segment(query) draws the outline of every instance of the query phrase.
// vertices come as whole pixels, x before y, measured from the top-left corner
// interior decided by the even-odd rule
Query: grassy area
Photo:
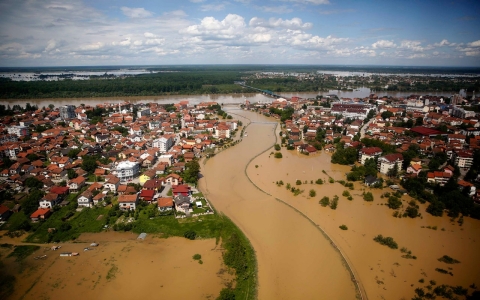
[[[39,249],[40,249],[40,246],[32,245],[23,245],[19,246],[16,246],[15,249],[6,257],[15,257],[16,259],[16,261],[21,261]]]
[[[193,218],[175,219],[174,215],[158,217],[151,219],[141,214],[136,222],[133,230],[138,233],[144,232],[147,233],[162,233],[164,237],[175,236],[183,236],[185,232],[190,230],[196,232],[198,238],[217,238],[218,234],[221,230],[223,225],[219,216],[217,215],[208,215],[197,218]],[[200,223],[199,220],[203,220]]]
[[[71,204],[54,213],[51,217],[44,222],[40,223],[34,233],[27,237],[27,242],[37,242],[42,243],[54,241],[55,242],[66,241],[78,238],[81,233],[88,232],[98,232],[102,231],[103,227],[106,223],[106,217],[108,214],[108,208],[99,207],[91,208],[85,208],[80,212],[75,211],[73,202]],[[49,233],[49,228],[55,228],[55,231]],[[105,216],[99,220],[96,219],[101,215]]]

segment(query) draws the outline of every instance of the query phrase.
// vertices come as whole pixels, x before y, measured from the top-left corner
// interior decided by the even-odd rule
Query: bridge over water
[[[247,85],[243,82],[236,82],[234,83],[246,88],[252,89],[258,91],[267,96],[274,98],[282,98],[282,96],[274,93],[274,92],[268,90],[264,90],[250,86]]]

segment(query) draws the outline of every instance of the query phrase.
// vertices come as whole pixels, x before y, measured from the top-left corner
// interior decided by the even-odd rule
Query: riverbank
[[[396,218],[392,216],[393,211],[385,205],[387,198],[382,199],[381,194],[394,191],[387,189],[367,189],[374,194],[374,202],[365,202],[362,195],[364,187],[359,183],[355,183],[354,190],[350,190],[338,183],[328,183],[329,178],[323,171],[336,180],[345,180],[345,174],[350,168],[346,166],[330,164],[330,155],[324,152],[310,156],[299,154],[295,151],[288,151],[282,148],[283,159],[276,159],[267,152],[254,159],[247,169],[247,174],[261,189],[297,209],[325,231],[345,255],[358,275],[369,299],[392,299],[413,297],[415,288],[423,288],[432,287],[431,280],[437,285],[444,284],[467,288],[474,282],[478,287],[480,272],[476,263],[478,244],[477,238],[480,233],[480,221],[466,217],[462,227],[456,222],[451,222],[448,217],[434,217],[425,212],[426,205],[420,204],[421,218]],[[400,245],[397,250],[378,244],[372,239],[379,234],[392,237]],[[318,202],[324,195],[332,199],[336,194],[339,198],[338,207],[334,210],[328,207],[322,207]],[[445,255],[461,260],[459,264],[449,265],[437,260]],[[288,183],[305,191],[296,197],[284,187]],[[402,253],[399,248],[406,247],[416,259],[402,257]],[[342,195],[346,189],[353,197],[352,202]],[[407,196],[401,196],[404,207],[411,199]],[[453,275],[438,273],[437,269],[449,270]],[[319,177],[326,183],[322,185],[314,184]],[[316,196],[310,197],[309,193],[311,189],[315,190]],[[349,230],[340,230],[340,225],[346,225]],[[303,183],[299,187],[295,184],[298,179]],[[285,184],[279,186],[275,183],[281,180]]]

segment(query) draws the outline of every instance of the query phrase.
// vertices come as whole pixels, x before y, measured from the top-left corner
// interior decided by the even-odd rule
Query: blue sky
[[[358,1],[346,0],[228,0],[224,1],[198,0],[152,1],[97,0],[73,1],[51,0],[1,0],[0,5],[0,66],[129,65],[176,64],[326,64],[359,65],[458,66],[480,66],[480,1],[442,0],[395,1],[385,0]]]

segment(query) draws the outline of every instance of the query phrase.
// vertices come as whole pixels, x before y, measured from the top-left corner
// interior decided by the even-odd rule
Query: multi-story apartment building
[[[76,117],[75,108],[75,106],[73,105],[67,105],[59,107],[60,117],[61,118],[64,120],[68,119],[72,119]]]

